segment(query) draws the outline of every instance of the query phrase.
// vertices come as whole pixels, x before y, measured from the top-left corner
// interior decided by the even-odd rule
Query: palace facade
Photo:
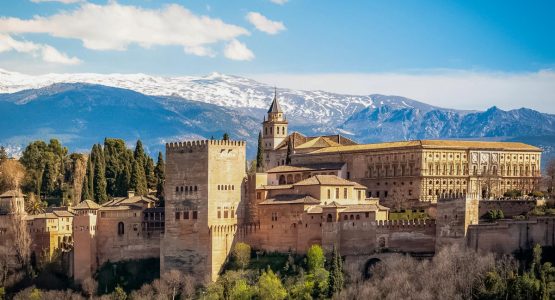
[[[501,197],[508,190],[518,190],[526,194],[538,189],[541,176],[540,168],[542,149],[533,146],[516,142],[497,142],[454,140],[419,140],[370,144],[360,144],[340,135],[308,137],[296,132],[288,134],[288,125],[276,95],[263,123],[262,133],[264,142],[265,171],[282,176],[282,182],[291,183],[301,180],[316,173],[336,174],[345,179],[357,182],[367,187],[367,196],[379,198],[382,203],[394,206],[407,206],[406,203],[427,202],[435,202],[440,198],[470,195],[475,198],[486,199]],[[328,166],[328,170],[322,170],[322,165]]]

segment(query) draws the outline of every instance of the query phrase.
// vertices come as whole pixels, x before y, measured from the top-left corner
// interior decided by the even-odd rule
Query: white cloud
[[[81,40],[85,48],[96,50],[124,50],[133,43],[145,48],[160,45],[165,46],[172,45],[182,46],[186,53],[205,56],[210,56],[207,46],[215,43],[232,41],[239,36],[250,34],[247,30],[241,27],[223,22],[222,20],[205,16],[198,16],[182,6],[175,4],[167,5],[160,9],[144,9],[136,6],[122,5],[114,1],[111,1],[105,5],[86,3],[71,11],[62,11],[57,14],[46,17],[36,16],[31,19],[7,18],[0,18],[0,33],[44,33],[55,37]]]
[[[76,3],[84,2],[86,0],[32,0],[30,1],[35,3],[48,2],[57,2],[65,4],[69,4]]]
[[[288,0],[270,0],[271,2],[279,5],[282,5],[288,2]]]
[[[286,29],[283,23],[278,21],[274,21],[270,20],[261,14],[257,12],[249,12],[246,17],[247,20],[259,30],[266,33],[271,34],[276,34],[281,31]]]
[[[426,72],[410,73],[338,73],[316,74],[255,74],[247,76],[266,83],[294,89],[313,90],[322,90],[339,93],[365,95],[376,93],[381,94],[403,96],[438,106],[443,107],[474,110],[478,109],[482,110],[495,105],[503,109],[513,109],[526,107],[549,113],[555,113],[555,70],[543,70],[535,72],[508,73],[498,72],[448,70],[435,70]]]
[[[227,44],[224,51],[224,55],[228,58],[234,60],[251,60],[255,57],[252,51],[247,48],[245,44],[242,43],[237,40],[232,40],[231,42]]]
[[[60,52],[52,46],[44,44],[39,44],[27,41],[19,41],[12,38],[10,35],[0,34],[0,53],[4,52],[13,51],[30,54],[35,57],[40,57],[43,61],[53,63],[69,65],[73,65],[78,64],[82,61],[75,57],[70,57],[65,54]]]
[[[185,47],[184,50],[186,53],[195,55],[200,56],[215,57],[215,53],[211,48],[199,46],[194,46],[190,47]]]

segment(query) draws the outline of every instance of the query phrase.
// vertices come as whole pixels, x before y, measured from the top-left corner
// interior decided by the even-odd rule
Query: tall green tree
[[[160,152],[159,152],[156,166],[154,171],[156,178],[157,183],[156,187],[157,193],[156,191],[156,196],[161,200],[163,200],[164,196],[164,192],[165,170],[165,164],[162,153]]]
[[[41,192],[45,194],[46,195],[51,195],[54,191],[56,188],[55,172],[55,168],[52,161],[46,161],[43,173],[42,172],[41,188]]]
[[[93,194],[94,170],[92,165],[92,161],[90,155],[87,159],[87,163],[85,175],[83,182],[83,186],[82,191],[81,200],[93,200]]]
[[[331,262],[330,267],[328,284],[329,282],[328,295],[331,298],[342,290],[344,282],[342,266],[342,260],[338,250],[334,244],[332,252]]]
[[[140,195],[146,195],[148,191],[147,190],[147,183],[146,178],[144,173],[144,169],[141,163],[141,160],[135,160],[134,164],[133,165],[131,176],[131,187],[135,192],[135,194]]]
[[[129,151],[126,146],[124,141],[121,139],[106,138],[104,142],[104,149],[105,171],[107,186],[107,191],[108,195],[115,197],[115,196],[122,197],[126,195],[129,188],[130,175],[129,175],[132,164],[132,155],[129,157]]]
[[[230,137],[228,133],[226,133],[228,132],[224,133],[222,138],[225,142],[226,141],[230,140]]]
[[[91,154],[91,158],[94,172],[93,181],[93,196],[96,201],[101,204],[107,202],[108,198],[106,191],[105,163],[104,160],[102,145],[98,144],[93,146],[93,150]]]
[[[139,140],[141,139],[137,140],[134,152],[134,158],[135,160],[140,162],[140,163],[144,170],[145,163],[144,158],[145,160],[145,154],[143,146],[141,140]]]
[[[259,131],[258,140],[257,154],[256,159],[256,163],[257,171],[260,172],[264,170],[264,151],[263,142],[262,133],[263,132]]]
[[[157,186],[157,178],[154,171],[155,171],[154,161],[153,160],[150,156],[146,155],[145,158],[146,163],[145,164],[145,173],[147,184],[148,189],[155,189]]]

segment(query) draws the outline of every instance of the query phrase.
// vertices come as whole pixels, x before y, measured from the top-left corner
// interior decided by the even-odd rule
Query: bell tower
[[[288,123],[285,117],[282,109],[279,103],[277,96],[277,88],[274,92],[274,97],[271,105],[267,113],[267,116],[262,124],[263,125],[262,134],[263,136],[264,150],[267,156],[265,158],[266,162],[269,163],[270,158],[271,154],[283,140],[287,137],[288,131]],[[268,164],[267,164],[266,167],[272,167]]]

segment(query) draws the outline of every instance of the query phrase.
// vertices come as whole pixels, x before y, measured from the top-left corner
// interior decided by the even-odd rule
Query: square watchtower
[[[192,275],[200,282],[212,281],[216,279],[233,245],[238,224],[242,222],[244,213],[246,152],[245,141],[204,140],[166,144],[165,219],[165,232],[161,244],[161,272],[176,269]]]

